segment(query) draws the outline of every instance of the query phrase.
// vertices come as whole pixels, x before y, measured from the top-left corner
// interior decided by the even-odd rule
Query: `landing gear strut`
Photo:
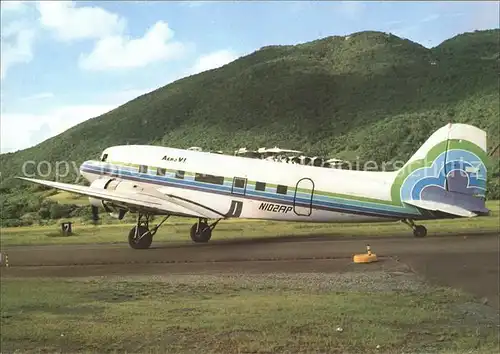
[[[199,243],[203,242],[207,242],[211,239],[212,231],[221,219],[219,219],[213,223],[209,225],[207,219],[203,218],[199,218],[199,221],[192,226],[190,233],[191,239],[195,242]]]
[[[133,249],[146,249],[150,247],[154,236],[159,228],[171,215],[168,215],[158,224],[151,229],[149,227],[149,223],[151,219],[151,215],[139,213],[137,219],[137,225],[132,228],[129,232],[128,238],[129,244]],[[190,234],[191,238],[194,242],[208,242],[212,236],[212,231],[221,219],[216,220],[213,224],[208,224],[208,219],[204,218],[199,218],[199,221],[192,226]]]
[[[130,230],[128,238],[129,244],[132,248],[137,249],[145,249],[149,248],[152,242],[153,237],[156,233],[160,226],[168,219],[170,215],[167,215],[160,223],[155,226],[150,230],[149,227],[150,215],[138,213],[137,224]]]
[[[416,225],[413,220],[407,219],[405,219],[401,221],[403,222],[412,228],[414,236],[419,238],[424,237],[427,235],[427,230],[425,226],[421,225]]]

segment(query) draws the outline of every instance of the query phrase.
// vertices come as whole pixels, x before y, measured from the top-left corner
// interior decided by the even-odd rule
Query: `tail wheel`
[[[415,237],[422,238],[420,237],[425,237],[427,234],[427,229],[422,225],[416,225],[413,232]]]
[[[206,223],[196,223],[191,227],[190,234],[191,238],[193,241],[198,243],[207,242],[210,240],[212,234],[212,230],[210,226]]]
[[[145,249],[149,248],[152,242],[153,238],[152,234],[147,227],[139,226],[136,238],[136,230],[137,226],[136,226],[130,230],[128,238],[129,244],[132,248],[137,249]]]

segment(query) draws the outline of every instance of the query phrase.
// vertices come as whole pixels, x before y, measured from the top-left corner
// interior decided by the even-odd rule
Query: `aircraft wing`
[[[79,194],[109,202],[128,209],[134,209],[148,212],[154,214],[168,214],[192,217],[211,218],[223,218],[224,215],[210,208],[190,200],[171,195],[153,195],[142,192],[137,192],[133,191],[129,192],[120,192],[104,190],[90,187],[64,183],[23,177],[16,177],[19,179],[74,193]]]

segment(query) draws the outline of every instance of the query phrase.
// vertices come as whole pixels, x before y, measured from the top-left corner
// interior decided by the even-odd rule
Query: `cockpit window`
[[[108,154],[103,154],[102,158],[101,159],[102,162],[106,161],[106,160],[108,156]]]

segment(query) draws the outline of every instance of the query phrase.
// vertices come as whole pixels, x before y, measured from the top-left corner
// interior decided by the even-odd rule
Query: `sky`
[[[1,1],[1,72],[0,111],[1,153],[11,152],[35,145],[79,123],[107,112],[136,97],[184,77],[222,66],[267,45],[296,44],[334,35],[344,35],[365,30],[389,32],[416,42],[430,48],[451,37],[461,33],[499,27],[499,2],[431,1],[426,2],[288,1],[152,1],[100,1],[86,2],[14,1]]]

